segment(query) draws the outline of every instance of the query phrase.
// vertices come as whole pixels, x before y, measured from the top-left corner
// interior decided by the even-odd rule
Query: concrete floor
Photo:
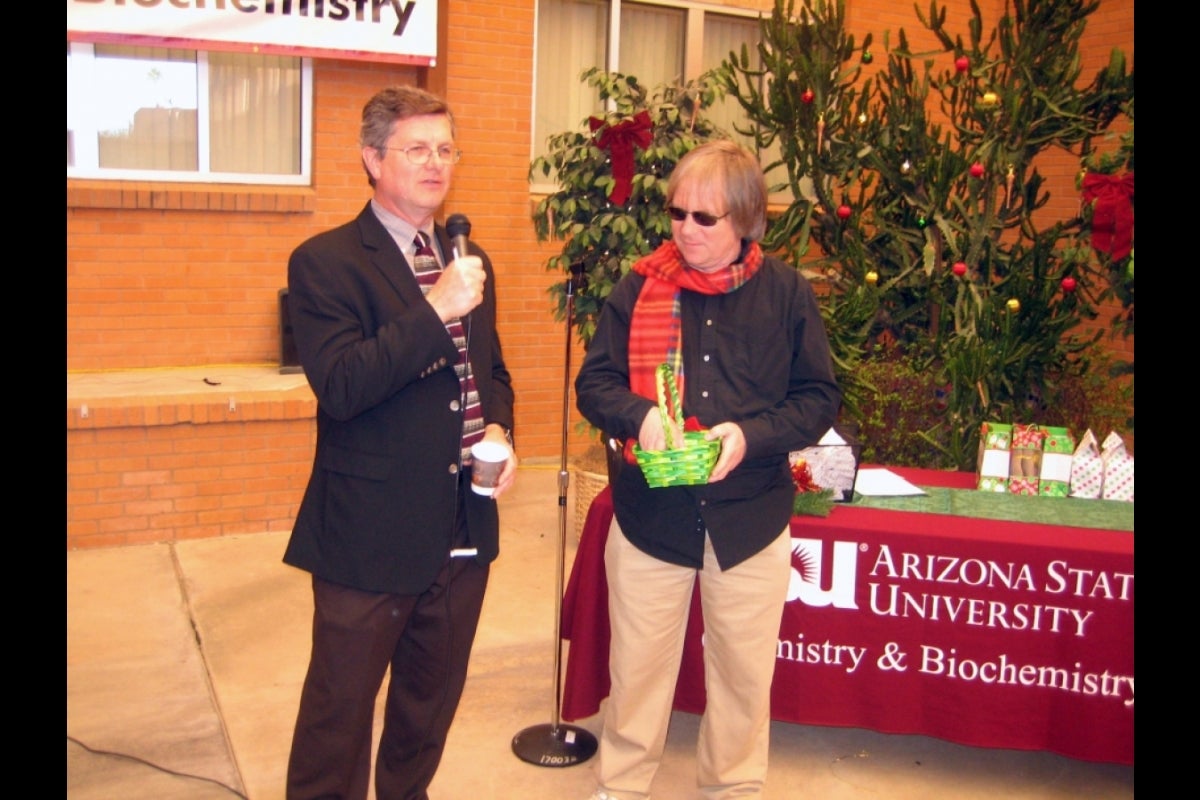
[[[308,654],[311,599],[308,575],[281,564],[287,534],[266,533],[67,553],[67,797],[73,800],[200,800],[240,797],[264,800],[282,798],[291,731]],[[431,797],[440,800],[586,800],[594,787],[594,759],[566,768],[533,766],[512,754],[512,738],[526,728],[555,722],[554,621],[559,544],[558,463],[523,465],[516,490],[501,501],[502,552],[494,568],[465,693]],[[1134,797],[1134,768],[1078,761],[1047,753],[971,748],[921,736],[882,735],[870,731],[774,723],[766,800],[914,800],[992,798],[1011,800],[1115,800]],[[697,716],[675,713],[665,761],[654,784],[654,800],[691,800]],[[564,561],[569,573],[575,545],[573,513],[568,511]],[[598,733],[598,717],[570,724]]]

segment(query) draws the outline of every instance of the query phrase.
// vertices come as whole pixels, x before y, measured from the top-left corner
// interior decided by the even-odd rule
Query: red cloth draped
[[[629,197],[631,190],[631,182],[634,172],[634,147],[646,148],[652,141],[652,123],[648,111],[641,111],[633,117],[611,126],[605,127],[605,120],[595,117],[589,117],[590,128],[593,133],[599,129],[604,128],[596,138],[597,145],[610,153],[615,184],[610,195],[611,202],[618,205],[623,204]]]
[[[1092,219],[1092,245],[1096,251],[1108,253],[1113,260],[1118,261],[1130,254],[1132,248],[1134,216],[1133,212],[1134,176],[1132,171],[1119,176],[1090,172],[1084,178],[1082,184],[1082,195],[1084,203],[1094,203]]]
[[[857,503],[835,505],[829,517],[793,516],[790,521],[792,581],[780,624],[770,711],[772,720],[807,725],[864,728],[887,734],[933,736],[969,746],[1048,751],[1075,759],[1134,765],[1135,570],[1132,532],[865,507]],[[569,642],[562,693],[562,718],[571,721],[594,716],[610,692],[608,590],[603,556],[613,516],[612,487],[605,487],[590,505],[562,599],[560,636]],[[672,708],[693,715],[705,711],[703,615],[698,592],[692,598]],[[1050,580],[936,583],[917,574],[880,575],[876,567],[885,552],[924,565],[1007,565]],[[974,491],[975,473],[888,467],[900,477],[919,486]],[[821,644],[846,640],[848,630],[855,645],[871,653],[858,668],[815,655]],[[856,543],[857,554],[841,554],[841,543]],[[853,603],[834,600],[843,585]],[[903,664],[878,656],[889,651],[903,659]],[[915,601],[930,612],[911,613]],[[1024,679],[1035,671],[1047,681]],[[976,619],[971,608],[991,617]]]

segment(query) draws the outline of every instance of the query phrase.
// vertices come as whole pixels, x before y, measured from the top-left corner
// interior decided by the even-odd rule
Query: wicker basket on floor
[[[594,472],[580,469],[575,469],[572,480],[575,491],[575,501],[574,528],[576,539],[580,537],[585,524],[587,515],[591,505],[595,498],[609,483],[609,477],[607,473]]]

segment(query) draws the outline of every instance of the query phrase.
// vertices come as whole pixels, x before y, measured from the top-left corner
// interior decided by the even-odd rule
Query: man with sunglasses
[[[682,157],[670,177],[666,194],[673,238],[635,264],[609,295],[575,383],[578,409],[593,425],[646,451],[664,450],[667,434],[658,407],[654,372],[662,362],[671,366],[688,423],[722,444],[707,484],[651,488],[631,457],[612,486],[615,517],[606,543],[605,564],[609,592],[611,692],[604,709],[594,800],[647,800],[664,749],[694,585],[698,580],[703,611],[706,704],[697,746],[697,786],[707,800],[761,796],[765,780],[769,745],[770,697],[778,635],[791,569],[790,521],[795,489],[789,469],[788,453],[815,444],[834,422],[840,403],[827,336],[812,288],[797,269],[763,253],[758,243],[766,226],[766,182],[756,158],[729,140],[703,144]]]
[[[368,796],[376,700],[386,672],[390,673],[374,774],[375,796],[381,800],[422,800],[439,764],[449,728],[461,696],[492,560],[498,555],[498,513],[495,501],[513,485],[517,463],[510,446],[514,395],[496,331],[495,275],[487,255],[474,243],[455,245],[435,217],[446,197],[460,152],[455,146],[453,118],[445,101],[423,90],[402,86],[381,90],[363,106],[360,157],[373,194],[355,219],[303,242],[288,259],[289,306],[299,358],[318,402],[314,465],[283,560],[312,574],[314,606],[311,658],[301,695],[287,774],[287,798],[363,800]],[[490,497],[470,491],[470,445],[482,440],[504,445],[510,455]]]

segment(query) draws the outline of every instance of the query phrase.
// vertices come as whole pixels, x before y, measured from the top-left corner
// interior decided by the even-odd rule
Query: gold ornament
[[[1006,306],[1010,312],[1015,313],[1020,310],[1020,304],[1019,300],[1015,298],[1012,298],[1007,301]]]
[[[867,284],[873,286],[877,284],[878,280],[878,273],[875,271],[868,271],[865,275],[865,280]]]
[[[997,93],[990,91],[983,93],[982,102],[985,106],[994,106],[998,101]]]

